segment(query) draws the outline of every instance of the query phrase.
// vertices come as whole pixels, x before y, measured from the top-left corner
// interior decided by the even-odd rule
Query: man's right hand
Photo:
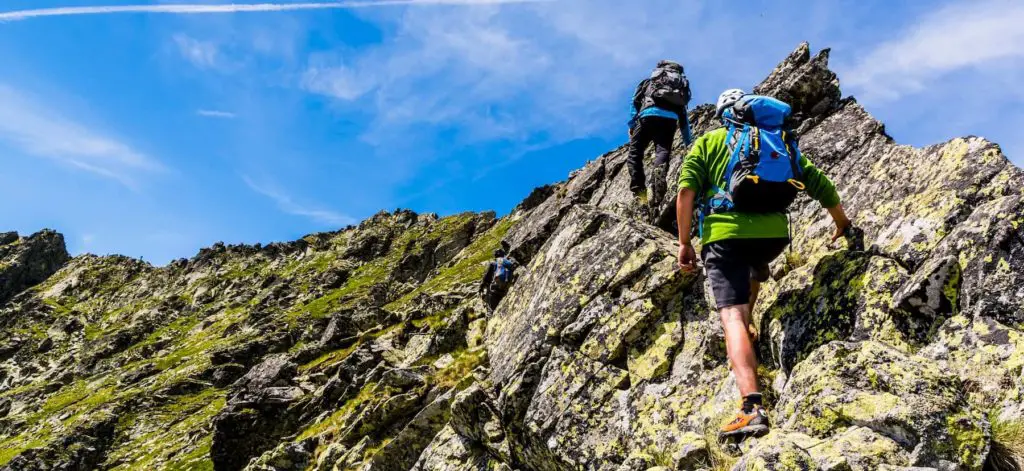
[[[852,223],[849,219],[840,220],[834,221],[835,226],[835,230],[832,237],[831,242],[833,243],[842,237],[846,235],[848,230],[852,227]]]
[[[846,234],[847,230],[852,226],[852,223],[848,216],[846,215],[842,205],[838,205],[827,209],[835,224],[835,230],[831,239],[831,243],[835,242]]]
[[[696,269],[697,265],[697,258],[696,253],[691,243],[680,244],[678,255],[678,266],[681,271],[689,273]]]

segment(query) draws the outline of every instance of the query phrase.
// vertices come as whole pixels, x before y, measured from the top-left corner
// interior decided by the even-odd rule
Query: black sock
[[[743,402],[742,407],[743,412],[748,414],[752,412],[755,406],[761,406],[763,399],[761,393],[751,393],[743,398]]]

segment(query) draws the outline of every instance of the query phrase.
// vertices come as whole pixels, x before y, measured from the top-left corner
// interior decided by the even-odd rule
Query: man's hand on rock
[[[835,224],[836,228],[830,243],[834,243],[840,238],[844,236],[852,225],[851,221],[846,214],[842,205],[838,205],[827,209],[831,216]]]
[[[852,222],[848,219],[841,221],[835,221],[835,231],[830,242],[834,243],[835,242],[846,234],[848,230],[852,227]]]
[[[691,272],[696,269],[697,263],[697,255],[691,243],[680,244],[678,255],[678,261],[679,269],[684,272]]]

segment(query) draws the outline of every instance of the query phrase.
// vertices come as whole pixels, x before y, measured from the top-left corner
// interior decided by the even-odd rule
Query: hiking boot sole
[[[749,437],[747,436],[759,437],[765,435],[769,432],[769,426],[765,425],[751,425],[729,432],[722,432],[718,435],[720,439],[725,439],[739,437]]]

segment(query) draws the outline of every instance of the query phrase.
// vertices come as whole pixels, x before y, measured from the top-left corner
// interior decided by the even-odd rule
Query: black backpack
[[[652,73],[646,87],[643,110],[654,106],[672,111],[686,108],[691,98],[691,93],[689,83],[680,64],[667,61],[663,61]]]

